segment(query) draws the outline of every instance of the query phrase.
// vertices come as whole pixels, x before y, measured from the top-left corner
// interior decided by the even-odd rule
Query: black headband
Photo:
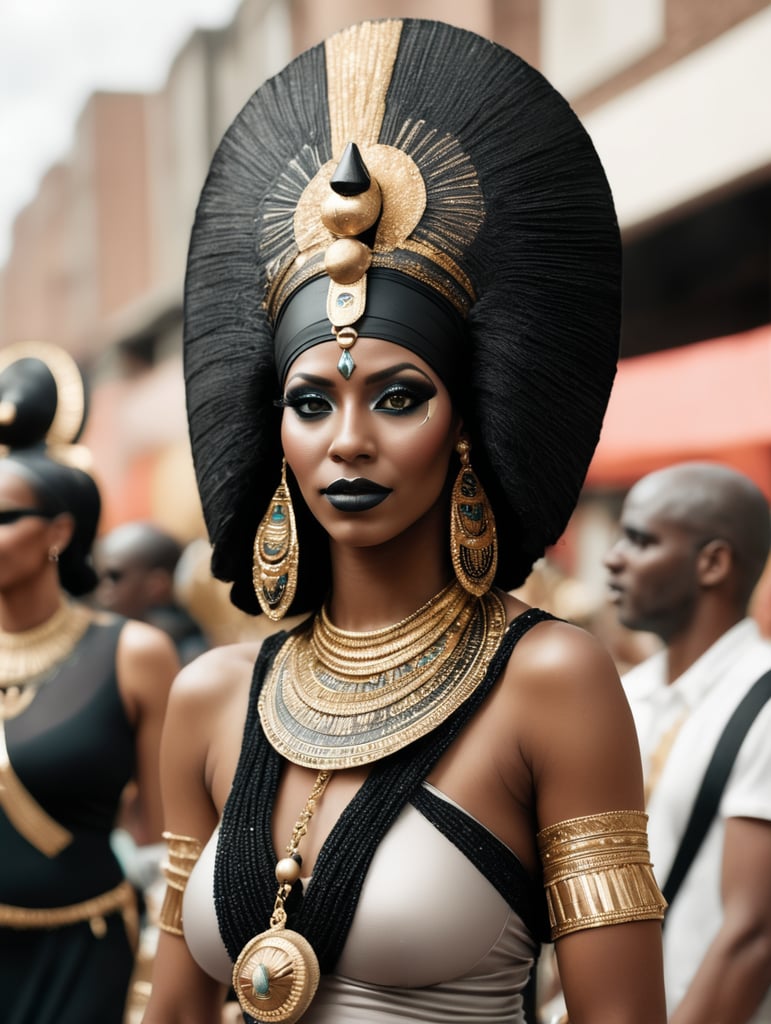
[[[377,338],[404,346],[416,354],[432,367],[453,394],[455,381],[463,374],[464,356],[468,341],[465,322],[458,312],[438,293],[407,274],[385,268],[375,267],[367,275],[366,313],[355,326],[359,336]],[[335,338],[326,310],[329,279],[325,276],[311,281],[294,293],[284,306],[278,318],[274,336],[274,348],[278,377],[282,386],[290,366],[301,353],[318,344]]]

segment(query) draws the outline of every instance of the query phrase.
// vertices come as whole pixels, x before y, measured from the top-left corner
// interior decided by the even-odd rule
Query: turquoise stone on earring
[[[337,364],[337,368],[341,375],[347,380],[350,378],[355,368],[355,363],[348,349],[344,349],[341,354]]]

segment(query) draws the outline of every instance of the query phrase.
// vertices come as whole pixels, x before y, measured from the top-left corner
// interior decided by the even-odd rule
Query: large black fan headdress
[[[351,306],[359,332],[416,347],[447,381],[472,439],[474,464],[495,510],[500,546],[496,583],[507,590],[521,584],[544,549],[559,538],[576,503],[598,436],[616,368],[620,302],[620,241],[610,190],[591,140],[566,102],[537,71],[506,49],[467,31],[436,22],[407,19],[369,22],[349,28],[301,55],[255,93],[231,125],[215,155],[198,207],[189,253],[185,301],[185,370],[191,443],[216,576],[234,583],[232,598],[244,610],[259,611],[250,576],[254,534],[281,476],[280,417],[274,406],[286,368],[303,347],[332,337],[339,307]],[[328,582],[326,545],[294,490],[300,540],[300,578],[292,611],[307,611],[323,598]],[[350,226],[335,195],[361,194],[362,219]],[[396,335],[389,336],[386,312],[401,309]]]

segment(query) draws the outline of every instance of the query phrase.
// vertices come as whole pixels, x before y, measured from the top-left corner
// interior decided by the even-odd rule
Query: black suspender
[[[697,794],[681,843],[666,882],[662,890],[665,899],[670,906],[711,824],[719,805],[723,790],[740,747],[752,723],[771,695],[771,669],[754,683],[734,711],[718,741]]]

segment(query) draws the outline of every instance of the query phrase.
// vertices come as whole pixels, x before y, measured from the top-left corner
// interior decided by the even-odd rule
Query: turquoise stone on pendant
[[[336,368],[347,381],[351,376],[355,367],[354,361],[348,349],[344,349],[341,354]]]
[[[268,968],[260,962],[255,969],[252,976],[252,986],[255,997],[259,999],[267,998],[270,994],[270,978]]]

